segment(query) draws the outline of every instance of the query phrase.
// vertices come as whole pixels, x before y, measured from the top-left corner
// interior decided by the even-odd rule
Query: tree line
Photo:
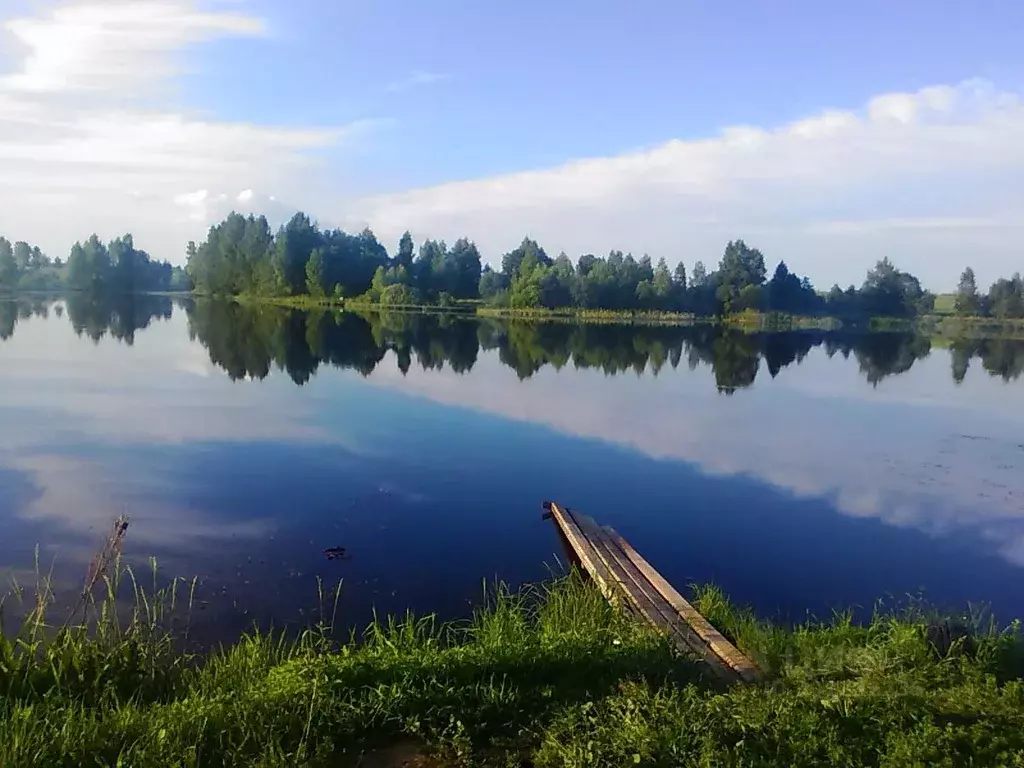
[[[63,264],[60,258],[52,259],[39,248],[24,241],[12,242],[0,235],[0,291],[7,292],[22,290],[42,290],[57,289],[63,286]]]
[[[274,234],[265,216],[233,214],[211,228],[204,243],[187,245],[187,271],[198,293],[212,295],[308,296],[316,298],[355,299],[387,306],[444,305],[469,299],[514,309],[574,309],[689,312],[700,316],[725,315],[750,310],[809,315],[912,317],[933,311],[936,296],[923,288],[917,277],[899,269],[886,257],[869,270],[861,286],[843,289],[836,285],[826,292],[817,291],[808,278],[794,273],[781,260],[769,277],[765,255],[742,240],[729,241],[714,270],[697,261],[689,272],[682,261],[671,271],[663,257],[657,261],[616,250],[603,257],[585,253],[574,262],[564,252],[552,259],[539,243],[528,237],[502,257],[499,270],[483,264],[478,247],[466,237],[451,244],[430,238],[416,247],[409,231],[402,235],[392,256],[369,228],[352,235],[339,229],[323,230],[304,213],[297,214]]]
[[[184,291],[192,287],[182,268],[172,266],[169,262],[153,260],[147,252],[136,247],[131,234],[126,234],[105,244],[94,234],[83,242],[75,242],[66,260],[59,257],[52,259],[39,248],[21,240],[13,243],[0,235],[0,292],[64,290],[115,293]]]
[[[501,258],[499,270],[484,265],[478,247],[466,237],[449,246],[444,240],[426,240],[417,247],[408,231],[400,238],[393,256],[368,227],[358,234],[323,229],[300,212],[274,233],[265,217],[233,213],[209,230],[205,242],[188,244],[186,269],[153,259],[127,234],[105,244],[95,235],[73,246],[67,260],[51,259],[37,246],[0,237],[0,291],[69,289],[118,292],[193,290],[208,295],[296,296],[359,300],[389,307],[451,304],[463,300],[481,300],[497,308],[558,310],[567,309],[688,312],[700,316],[722,316],[748,310],[804,315],[913,317],[935,311],[935,295],[923,288],[918,278],[884,258],[868,271],[860,287],[834,285],[828,292],[817,291],[808,278],[793,273],[782,260],[769,277],[765,255],[740,239],[728,242],[714,270],[697,261],[689,272],[682,261],[671,271],[663,257],[657,261],[614,250],[604,257],[586,253],[573,262],[564,252],[552,259],[540,244],[528,237]],[[978,288],[973,269],[964,270],[955,297],[955,314],[1004,320],[1024,318],[1024,281],[1019,273],[996,281],[984,295]]]
[[[478,298],[482,259],[476,246],[466,238],[449,247],[444,241],[427,240],[416,249],[410,234],[403,235],[393,258],[368,227],[358,234],[349,234],[340,229],[324,230],[300,212],[274,234],[265,216],[231,214],[222,222],[210,228],[205,242],[187,244],[187,270],[197,293],[211,295],[309,296],[315,298],[358,298],[387,305],[443,304],[460,299]]]
[[[1024,279],[1019,272],[1009,279],[1001,278],[992,284],[987,294],[982,294],[978,288],[974,271],[971,267],[967,267],[961,276],[955,297],[954,306],[956,315],[972,317],[990,317],[1000,320],[1024,318]]]

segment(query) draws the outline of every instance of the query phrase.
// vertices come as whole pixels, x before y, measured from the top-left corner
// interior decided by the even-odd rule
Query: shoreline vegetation
[[[475,300],[458,301],[446,304],[411,304],[385,305],[359,298],[347,299],[330,297],[237,295],[221,296],[191,292],[192,297],[211,300],[224,299],[243,304],[264,304],[294,309],[409,314],[435,314],[543,322],[562,321],[577,323],[637,325],[713,325],[750,331],[837,330],[849,328],[871,331],[915,332],[938,337],[975,337],[1024,338],[1024,318],[1004,318],[930,313],[911,318],[876,316],[850,317],[807,315],[751,310],[724,316],[704,315],[668,310],[621,310],[572,308],[517,308],[494,306]]]
[[[228,296],[205,294],[191,290],[146,290],[134,292],[140,295],[165,296],[176,299],[225,300],[244,305],[264,305],[311,311],[343,311],[356,313],[415,314],[441,315],[541,322],[568,322],[578,324],[691,326],[708,325],[753,332],[809,330],[836,331],[846,329],[876,332],[913,332],[941,339],[976,338],[1024,339],[1024,318],[997,318],[986,316],[930,313],[911,318],[875,316],[845,318],[829,315],[797,315],[781,312],[749,310],[726,316],[704,316],[668,310],[617,310],[572,308],[514,308],[488,305],[478,300],[462,300],[442,305],[436,304],[382,305],[378,302],[330,297],[292,296],[269,296],[242,294]],[[90,295],[88,291],[64,288],[0,292],[0,299],[36,298],[59,299],[71,294]],[[109,294],[100,300],[110,300]]]
[[[821,765],[1011,765],[1024,758],[1024,644],[1019,621],[1005,628],[977,617],[942,618],[916,605],[891,613],[880,609],[863,625],[846,613],[792,627],[760,620],[711,586],[693,587],[695,606],[765,671],[764,681],[725,689],[702,676],[696,661],[681,655],[657,632],[611,605],[577,572],[513,592],[500,586],[487,590],[469,620],[442,625],[429,616],[378,617],[359,637],[336,638],[332,629],[339,591],[320,595],[320,622],[299,633],[251,632],[228,645],[192,655],[181,650],[182,629],[173,620],[190,611],[197,583],[148,590],[119,560],[124,528],[121,521],[90,574],[76,622],[50,627],[54,593],[43,579],[18,633],[0,640],[0,765],[11,766],[129,765],[133,766],[412,765],[550,766]]]
[[[867,273],[861,286],[820,290],[780,261],[770,274],[764,254],[741,239],[729,241],[713,270],[696,260],[689,269],[682,260],[671,270],[665,260],[613,250],[603,257],[588,253],[573,260],[564,252],[553,258],[530,236],[500,258],[500,269],[485,264],[475,243],[462,237],[452,245],[431,238],[416,246],[409,231],[401,237],[393,256],[368,228],[357,234],[321,228],[305,214],[297,213],[274,234],[266,217],[233,213],[210,229],[203,243],[188,242],[185,269],[151,259],[127,233],[105,245],[95,234],[73,246],[66,260],[53,259],[27,243],[0,238],[0,292],[60,289],[113,293],[190,290],[198,295],[268,301],[296,306],[376,306],[392,310],[416,307],[510,317],[569,317],[592,322],[619,320],[680,324],[699,317],[737,326],[827,328],[839,323],[867,326],[917,322],[944,328],[949,317],[957,318],[959,327],[1024,328],[1024,278],[1019,274],[996,280],[985,294],[979,290],[973,268],[964,269],[955,293],[937,295],[925,289],[918,278],[883,257]]]

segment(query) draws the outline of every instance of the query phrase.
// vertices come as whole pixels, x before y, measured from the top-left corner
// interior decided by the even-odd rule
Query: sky
[[[529,234],[553,254],[605,253],[614,248],[669,261],[717,263],[726,242],[738,237],[763,250],[770,267],[781,259],[822,287],[860,283],[871,264],[886,255],[935,290],[952,290],[965,264],[973,266],[982,285],[1024,268],[1024,51],[1019,44],[1024,5],[1015,0],[824,3],[808,0],[719,4],[670,0],[481,3],[465,0],[73,0],[0,0],[0,233],[59,255],[95,231],[106,240],[128,231],[155,257],[182,264],[186,245],[233,209],[266,214],[276,225],[301,208],[325,226],[370,227],[392,248],[406,228],[418,239],[471,237],[492,264]]]

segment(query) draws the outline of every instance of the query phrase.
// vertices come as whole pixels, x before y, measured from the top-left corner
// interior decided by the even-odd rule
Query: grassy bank
[[[575,322],[596,323],[631,324],[687,325],[710,320],[698,318],[690,313],[659,311],[640,311],[583,309],[567,307],[558,309],[497,307],[482,305],[476,309],[477,316],[531,320],[570,320]]]
[[[233,298],[242,303],[261,303],[300,309],[341,309],[358,311],[471,315],[479,317],[541,321],[557,321],[590,324],[678,325],[715,324],[748,332],[807,330],[839,331],[845,328],[884,332],[916,332],[928,336],[958,338],[984,337],[1017,339],[1024,338],[1024,319],[998,319],[986,317],[963,317],[939,313],[921,316],[917,318],[806,316],[775,312],[746,311],[724,317],[702,316],[684,312],[658,311],[581,309],[569,307],[556,309],[494,307],[475,300],[458,301],[446,306],[428,304],[392,306],[362,300],[311,296],[275,297],[241,295]]]
[[[917,324],[917,329],[922,333],[938,337],[953,338],[985,338],[1024,339],[1024,319],[1000,319],[988,317],[969,317],[929,315],[920,319]]]
[[[704,613],[768,671],[765,683],[718,691],[657,635],[612,608],[587,584],[575,576],[516,594],[492,593],[468,623],[438,626],[429,619],[385,620],[372,625],[359,643],[336,644],[325,626],[291,639],[257,633],[198,659],[182,655],[157,626],[152,608],[132,613],[125,629],[111,630],[109,614],[90,635],[75,627],[44,640],[38,615],[26,625],[25,642],[0,644],[0,766],[140,766],[401,765],[383,758],[395,748],[422,756],[418,765],[570,766],[789,765],[1024,765],[1024,655],[1018,626],[1002,633],[986,628],[964,636],[917,613],[900,618],[878,617],[868,626],[856,626],[847,618],[790,629],[758,622],[750,613],[735,608],[715,589],[698,590],[697,603]]]
[[[743,312],[726,316],[721,322],[724,326],[741,330],[747,332],[805,330],[839,330],[844,326],[840,319],[829,316],[803,316],[777,312],[763,312],[748,310]]]
[[[219,298],[244,304],[251,305],[264,304],[281,307],[307,310],[321,308],[343,309],[345,304],[344,300],[326,296],[320,297],[314,297],[306,294],[295,296],[269,296],[253,294],[241,294],[230,296],[211,296],[193,293],[194,297],[212,299]]]

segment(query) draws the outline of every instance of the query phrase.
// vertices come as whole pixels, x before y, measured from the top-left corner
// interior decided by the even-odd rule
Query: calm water
[[[1001,618],[1024,615],[1024,343],[1007,341],[944,343],[903,334],[856,335],[815,332],[752,336],[718,334],[711,328],[628,328],[445,320],[429,316],[330,316],[217,304],[173,305],[167,298],[141,297],[112,306],[77,299],[0,306],[0,570],[31,579],[34,546],[71,596],[114,517],[126,509],[132,519],[125,554],[140,562],[155,555],[164,574],[202,577],[199,630],[231,634],[254,621],[302,621],[316,606],[316,577],[344,581],[342,619],[361,625],[372,610],[433,610],[448,617],[463,614],[487,578],[515,583],[542,578],[561,555],[554,529],[540,518],[543,499],[557,499],[615,526],[677,586],[711,579],[764,615],[794,617],[918,593],[944,607],[986,601]],[[345,546],[350,558],[328,562],[322,550]]]

